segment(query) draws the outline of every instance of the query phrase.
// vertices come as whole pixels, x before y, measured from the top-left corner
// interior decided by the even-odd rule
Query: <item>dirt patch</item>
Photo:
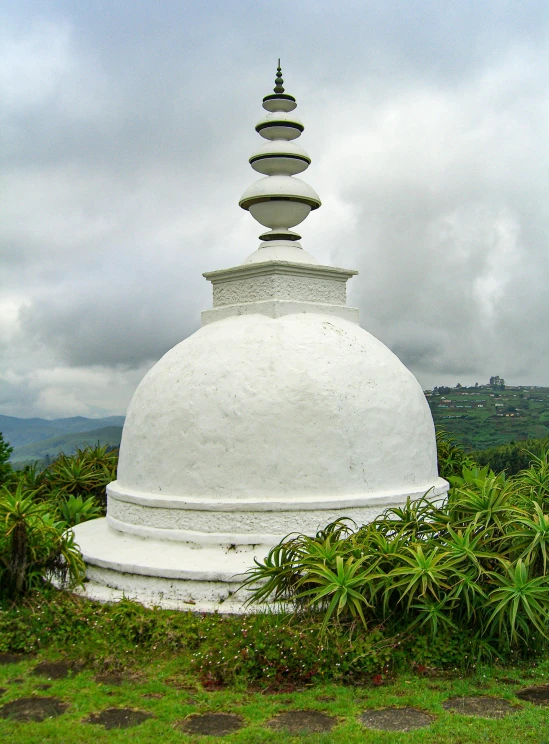
[[[67,660],[60,660],[62,661],[47,662],[43,662],[39,664],[33,669],[32,674],[36,676],[43,676],[52,679],[62,679],[75,674],[81,671],[82,665],[76,662]]]
[[[14,678],[10,680],[8,680],[8,684],[13,685],[17,685],[21,684],[25,681],[24,678]]]
[[[52,685],[50,684],[38,684],[35,688],[41,691],[46,691],[50,689],[51,689]]]
[[[498,682],[510,685],[521,685],[522,683],[521,681],[513,678],[506,677],[498,678]]]
[[[146,693],[141,696],[145,699],[161,699],[166,695],[163,693]]]
[[[291,734],[299,734],[320,733],[329,731],[337,724],[337,720],[331,716],[316,710],[296,710],[282,713],[276,716],[267,723],[268,727],[272,729],[285,731]]]
[[[109,708],[97,714],[93,714],[83,722],[98,725],[102,725],[106,730],[117,729],[125,729],[134,727],[139,725],[148,719],[153,717],[152,714],[144,711],[124,708]]]
[[[69,706],[61,700],[55,697],[28,697],[9,702],[0,707],[0,718],[22,721],[29,721],[40,722],[48,718],[56,717],[64,713]]]
[[[180,690],[192,693],[196,693],[197,689],[196,685],[190,684],[187,679],[183,679],[180,677],[174,676],[166,679],[165,684]]]
[[[319,702],[327,702],[325,703],[334,702],[337,698],[333,695],[325,695],[323,696],[317,696],[315,699]]]
[[[540,706],[549,706],[549,684],[545,684],[543,685],[533,686],[523,689],[516,693],[516,695],[519,699],[533,703]]]
[[[450,698],[441,704],[443,708],[462,715],[498,719],[502,718],[511,713],[515,712],[516,708],[506,700],[489,696],[470,696],[468,697],[456,697]]]
[[[185,733],[214,736],[224,736],[234,732],[242,728],[244,724],[242,718],[234,714],[222,713],[207,713],[203,714],[193,714],[183,721],[177,724],[177,728]]]
[[[5,665],[17,663],[24,661],[27,657],[21,654],[4,653],[0,653],[0,665]]]
[[[360,720],[367,728],[372,729],[388,731],[399,731],[406,732],[411,730],[428,726],[434,721],[434,717],[422,711],[408,707],[401,708],[390,708],[373,710],[369,710],[365,712],[360,716]]]
[[[7,689],[5,688],[0,688],[0,696],[1,696],[7,692]]]
[[[105,673],[96,675],[94,679],[96,683],[108,686],[120,686],[129,679],[121,674],[113,673]]]

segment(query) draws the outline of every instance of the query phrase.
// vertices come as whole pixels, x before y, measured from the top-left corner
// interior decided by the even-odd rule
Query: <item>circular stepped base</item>
[[[271,546],[267,545],[245,546],[199,545],[152,538],[144,538],[114,530],[109,526],[106,517],[84,523],[74,528],[75,537],[86,563],[87,582],[79,593],[99,601],[114,601],[127,597],[148,606],[186,610],[241,614],[255,609],[243,606],[250,595],[246,590],[237,591],[245,577],[245,571],[254,565],[254,557],[260,559],[266,556]]]

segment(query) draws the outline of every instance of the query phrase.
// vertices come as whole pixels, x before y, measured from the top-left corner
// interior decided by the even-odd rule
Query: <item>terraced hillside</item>
[[[461,444],[473,450],[482,449],[520,440],[545,437],[549,436],[549,388],[521,386],[500,388],[487,386],[476,387],[436,388],[432,391],[425,391],[437,429],[445,429],[456,437]]]

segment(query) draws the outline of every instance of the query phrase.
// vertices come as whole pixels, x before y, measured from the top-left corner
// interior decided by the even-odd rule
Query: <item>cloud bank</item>
[[[240,263],[257,245],[258,225],[237,206],[238,198],[255,177],[246,160],[260,142],[252,127],[261,115],[261,99],[271,88],[277,56],[282,57],[287,90],[296,95],[305,130],[302,141],[314,161],[306,176],[324,203],[303,225],[303,246],[321,261],[360,270],[351,283],[350,302],[360,308],[362,325],[393,349],[424,385],[482,382],[495,373],[514,383],[547,385],[549,285],[548,211],[549,161],[549,9],[546,3],[476,2],[455,4],[420,2],[277,3],[276,8],[252,2],[159,3],[58,1],[40,5],[25,1],[4,9],[0,24],[1,169],[0,234],[0,413],[47,417],[123,413],[139,379],[160,356],[199,327],[200,311],[210,306],[209,286],[200,273]]]

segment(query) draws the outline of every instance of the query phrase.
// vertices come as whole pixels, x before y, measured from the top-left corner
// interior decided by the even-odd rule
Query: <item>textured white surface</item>
[[[229,546],[198,546],[137,537],[112,530],[105,519],[98,519],[76,526],[75,535],[87,565],[87,582],[84,589],[86,596],[103,601],[113,601],[124,596],[137,599],[145,604],[205,611],[241,612],[248,595],[245,591],[235,594],[246,570],[253,564],[253,554],[264,556],[269,548],[256,546],[255,552],[234,549]]]
[[[358,526],[372,521],[383,510],[392,506],[400,506],[407,497],[422,497],[429,488],[419,488],[416,493],[395,494],[357,499],[341,499],[341,503],[331,501],[329,508],[320,498],[312,499],[308,509],[298,508],[292,503],[254,503],[235,501],[228,505],[232,510],[213,509],[206,500],[196,500],[193,509],[186,509],[173,498],[166,507],[134,504],[110,497],[108,522],[113,528],[143,537],[150,537],[203,544],[225,543],[242,545],[262,543],[276,544],[299,526],[299,531],[312,536],[327,524],[343,517],[351,518]],[[436,496],[446,491],[446,483],[442,480],[428,495],[435,501]],[[264,506],[272,506],[272,510],[266,510]]]
[[[263,263],[266,261],[278,261],[318,265],[318,261],[310,254],[302,248],[300,243],[296,241],[280,240],[274,241],[262,242],[259,247],[245,259],[244,264],[255,263]]]
[[[232,317],[207,325],[166,354],[143,379],[130,404],[122,437],[117,488],[166,496],[276,499],[283,495],[297,498],[318,494],[331,494],[334,498],[385,491],[412,492],[437,483],[436,454],[433,423],[425,397],[416,379],[382,343],[353,323],[332,316],[305,313],[272,319],[263,315]]]
[[[215,308],[225,305],[232,305],[242,303],[273,299],[345,305],[346,299],[346,285],[344,281],[335,281],[321,276],[317,277],[293,275],[270,274],[259,277],[255,276],[213,285],[213,304]]]
[[[201,315],[202,325],[217,321],[227,317],[254,314],[264,314],[274,319],[285,315],[308,312],[340,317],[351,322],[359,324],[359,309],[340,305],[332,305],[324,303],[309,303],[274,299],[251,303],[240,303],[233,305],[226,305],[215,309],[203,311]]]

